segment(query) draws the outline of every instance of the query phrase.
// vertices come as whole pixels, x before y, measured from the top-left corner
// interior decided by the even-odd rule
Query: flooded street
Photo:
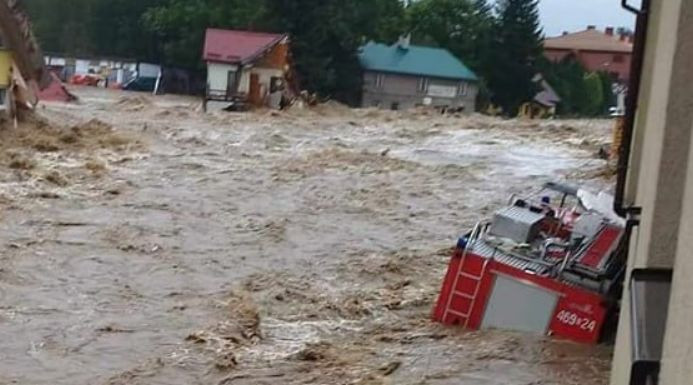
[[[595,156],[599,146],[610,138],[611,121],[569,121],[519,122],[480,117],[446,117],[424,112],[352,111],[331,103],[308,110],[239,114],[216,112],[205,115],[194,98],[158,97],[92,89],[75,89],[82,102],[71,105],[52,104],[40,110],[41,121],[14,131],[8,124],[1,136],[0,168],[0,384],[64,385],[85,384],[405,384],[534,385],[607,384],[611,352],[608,346],[593,347],[499,331],[471,332],[430,323],[429,317],[456,238],[516,193],[532,193],[547,181],[558,180],[603,187],[607,182],[598,178],[606,164]],[[43,137],[26,134],[37,125],[42,126]]]

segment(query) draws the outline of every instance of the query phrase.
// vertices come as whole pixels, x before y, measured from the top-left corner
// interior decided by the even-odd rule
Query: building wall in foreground
[[[651,17],[641,95],[639,105],[628,186],[627,201],[642,208],[641,223],[634,234],[629,257],[629,276],[633,268],[652,268],[659,267],[675,269],[663,355],[660,384],[673,385],[690,385],[689,367],[693,359],[693,258],[693,170],[691,166],[693,141],[693,71],[689,70],[693,58],[693,2],[678,0],[652,2]],[[631,365],[631,325],[629,302],[630,293],[625,290],[615,352],[611,385],[629,385]]]

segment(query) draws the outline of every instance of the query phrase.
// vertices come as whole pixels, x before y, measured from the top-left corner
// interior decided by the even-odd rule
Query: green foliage
[[[35,27],[36,35],[46,51],[75,55],[91,55],[124,57],[182,67],[202,69],[201,56],[205,30],[210,27],[289,33],[292,40],[292,56],[302,88],[351,103],[357,102],[361,84],[358,48],[370,40],[392,43],[402,34],[412,32],[414,42],[435,45],[448,49],[483,78],[484,104],[490,99],[512,115],[524,101],[532,99],[537,90],[532,78],[537,72],[537,60],[541,55],[541,30],[539,26],[536,0],[502,0],[496,3],[488,0],[419,0],[406,8],[401,0],[71,0],[24,0]]]
[[[75,55],[98,55],[145,59],[153,59],[158,55],[157,42],[154,35],[149,33],[141,22],[140,16],[148,9],[163,4],[166,0],[74,0],[66,1],[44,0],[24,0],[24,4],[32,20],[35,32],[45,51]]]
[[[606,72],[592,73],[587,73],[583,66],[572,57],[567,57],[559,62],[553,62],[543,59],[540,65],[540,71],[562,99],[558,109],[558,114],[566,116],[602,116],[616,102],[612,90],[613,79]]]
[[[491,38],[493,23],[492,7],[484,0],[422,0],[413,4],[407,11],[407,17],[410,28],[414,35],[414,41],[419,44],[439,46],[447,49],[459,58],[463,59],[465,63],[476,72],[483,73],[486,65],[486,54],[491,48]]]
[[[357,56],[359,47],[369,40],[392,42],[406,30],[404,6],[399,0],[125,0],[25,0],[25,4],[34,24],[37,37],[46,51],[74,55],[90,55],[115,56],[157,62],[174,66],[202,69],[201,56],[205,31],[209,27],[288,33],[292,36],[292,53],[303,88],[353,103],[357,101],[360,85],[360,70]]]
[[[91,11],[91,0],[76,0],[63,2],[48,0],[25,0],[24,4],[32,19],[35,32],[44,47],[44,50],[49,51],[65,52],[69,54],[92,52],[94,44],[89,38],[88,24],[83,22]]]
[[[615,106],[617,103],[616,96],[613,91],[614,78],[609,73],[604,71],[598,72],[600,80],[602,84],[603,96],[603,104],[601,109],[600,114],[604,114],[608,112],[609,108]]]
[[[156,7],[148,8],[140,18],[144,24],[147,30],[156,34],[161,52],[161,61],[166,64],[182,66],[191,68],[202,67],[200,59],[204,42],[204,36],[207,28],[221,28],[255,30],[262,29],[266,14],[265,4],[261,1],[233,0],[169,0]]]
[[[542,31],[540,25],[537,0],[500,0],[497,9],[498,16],[494,28],[492,47],[490,54],[488,73],[486,79],[490,88],[493,92],[492,100],[503,109],[505,113],[512,116],[516,115],[520,106],[528,100],[532,100],[538,91],[538,87],[532,80],[538,71],[537,62],[542,55]]]
[[[584,79],[584,85],[588,96],[586,108],[586,115],[593,116],[599,115],[603,111],[604,99],[604,93],[601,79],[597,73],[589,73]]]
[[[551,84],[562,99],[557,112],[561,115],[571,116],[584,114],[589,107],[589,97],[584,80],[586,74],[584,69],[581,64],[572,58],[568,57],[560,62],[551,62],[547,60],[543,60],[541,66],[541,70],[549,84]]]
[[[296,69],[303,88],[353,104],[357,103],[361,85],[360,68],[357,55],[359,47],[369,40],[394,41],[402,30],[404,10],[398,0],[272,0],[269,5],[270,13],[273,17],[272,24],[276,30],[290,33],[292,40],[292,52]]]

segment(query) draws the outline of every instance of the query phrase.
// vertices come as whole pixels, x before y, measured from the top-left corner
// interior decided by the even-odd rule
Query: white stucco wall
[[[249,92],[250,86],[250,78],[251,74],[259,74],[259,81],[265,92],[269,92],[269,87],[271,83],[271,77],[283,77],[284,75],[283,71],[278,69],[273,69],[252,67],[248,67],[243,69],[243,73],[240,80],[239,87],[239,92],[245,93]]]
[[[690,150],[693,145],[691,134],[693,119],[690,107],[693,100],[693,77],[689,67],[693,56],[693,45],[690,40],[693,24],[693,3],[680,0],[652,2],[650,27],[648,32],[647,49],[631,164],[628,201],[643,208],[640,225],[634,235],[629,257],[629,275],[632,268],[674,267],[675,273],[669,310],[669,317],[664,347],[660,384],[675,385],[691,384],[688,367],[693,359],[693,329],[691,321],[693,314],[693,265],[690,257],[693,238],[691,219],[691,200],[693,196],[692,156]],[[623,300],[611,381],[611,385],[629,385],[632,347],[631,340],[629,300]],[[630,296],[627,284],[623,299]]]
[[[259,75],[259,80],[261,84],[266,84],[268,87],[271,83],[271,77],[283,77],[283,71],[278,69],[257,68],[253,68],[251,73],[255,73]]]
[[[238,87],[238,92],[246,95],[249,91],[251,74],[258,74],[260,83],[264,90],[268,92],[272,77],[284,77],[283,71],[278,69],[273,69],[250,67],[242,67]],[[226,91],[229,71],[238,71],[239,66],[221,63],[208,63],[208,83],[210,90],[219,91]]]
[[[90,61],[88,60],[84,60],[78,59],[76,60],[75,69],[75,73],[79,75],[84,75],[89,73],[90,65]]]
[[[691,385],[691,363],[693,363],[693,259],[690,254],[693,249],[693,152],[691,152],[688,165],[686,187],[684,198],[683,212],[680,225],[678,246],[675,261],[672,286],[662,361],[660,384],[675,385]],[[693,149],[693,139],[690,144]]]
[[[246,67],[242,69],[242,73],[239,82],[238,92],[246,94],[249,92],[250,86],[250,68]]]
[[[238,71],[238,66],[229,64],[219,63],[208,63],[207,78],[207,82],[210,90],[219,91],[224,91],[227,89],[228,81],[228,75],[229,71]]]

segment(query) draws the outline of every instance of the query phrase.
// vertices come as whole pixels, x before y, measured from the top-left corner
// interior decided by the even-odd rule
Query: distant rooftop
[[[476,75],[458,59],[445,49],[412,45],[405,46],[398,44],[388,45],[371,42],[362,47],[359,57],[362,66],[365,70],[402,74],[475,81],[479,79]]]
[[[629,38],[614,35],[614,28],[609,28],[604,32],[596,30],[597,29],[591,26],[586,30],[574,33],[565,33],[561,36],[548,38],[544,40],[544,49],[580,50],[587,51],[601,51],[608,52],[631,53],[633,49],[633,45]]]

